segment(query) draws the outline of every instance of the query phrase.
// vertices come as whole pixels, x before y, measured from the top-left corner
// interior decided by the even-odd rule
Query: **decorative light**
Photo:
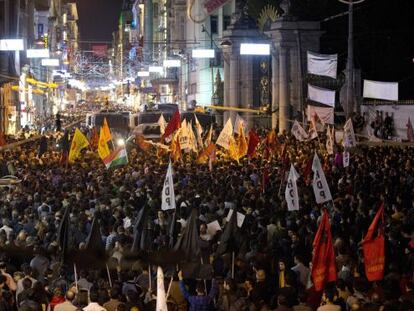
[[[0,41],[0,51],[20,51],[24,50],[24,46],[23,39],[3,39],[1,40]]]
[[[164,60],[163,65],[163,67],[167,68],[176,67],[180,67],[181,65],[181,61],[177,59],[172,59],[168,60]]]
[[[149,71],[139,71],[137,74],[138,77],[149,77],[150,73]]]
[[[214,49],[196,49],[192,50],[192,57],[195,58],[213,58],[215,57],[215,53]]]
[[[59,63],[59,59],[47,58],[41,60],[41,64],[42,66],[55,67],[59,66],[60,62]]]
[[[48,58],[50,57],[49,53],[50,54],[48,49],[28,49],[26,52],[27,59],[28,58]]]
[[[149,66],[149,70],[147,70],[151,73],[158,73],[162,74],[164,70],[162,66]]]

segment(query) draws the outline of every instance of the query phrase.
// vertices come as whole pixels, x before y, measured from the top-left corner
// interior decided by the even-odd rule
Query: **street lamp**
[[[346,95],[346,110],[345,108],[346,117],[349,118],[354,110],[355,97],[354,90],[354,65],[353,42],[353,5],[362,3],[366,0],[337,0],[341,2],[348,5],[348,50],[347,67],[346,69],[348,77]]]

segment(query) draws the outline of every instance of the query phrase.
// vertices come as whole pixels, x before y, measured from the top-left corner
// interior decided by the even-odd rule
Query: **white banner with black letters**
[[[292,163],[291,166],[287,182],[285,193],[285,199],[287,203],[288,207],[288,210],[291,211],[299,210],[299,201],[297,185],[297,181],[299,177],[299,176]]]
[[[172,166],[170,161],[169,163],[162,192],[162,202],[161,209],[164,210],[175,209],[176,207],[174,188],[173,178],[172,173]]]
[[[313,179],[313,188],[315,196],[316,201],[318,204],[333,200],[332,199],[332,198],[328,184],[324,173],[321,164],[320,160],[316,153],[315,154],[313,159],[312,168],[314,174]]]

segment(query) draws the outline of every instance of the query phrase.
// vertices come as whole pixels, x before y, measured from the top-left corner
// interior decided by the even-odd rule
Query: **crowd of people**
[[[244,157],[237,162],[218,151],[213,165],[198,164],[193,153],[184,154],[181,160],[173,163],[176,210],[161,211],[161,194],[169,160],[168,153],[161,154],[155,148],[145,151],[132,144],[128,146],[129,165],[107,170],[95,151],[87,148],[79,159],[68,165],[62,164],[60,152],[50,142],[48,150],[39,157],[37,141],[0,153],[1,172],[12,169],[21,182],[17,185],[0,188],[0,310],[5,311],[58,311],[77,310],[138,311],[156,309],[157,284],[156,275],[158,261],[131,255],[131,248],[137,238],[134,234],[134,227],[142,209],[146,208],[145,239],[141,238],[139,245],[153,252],[170,250],[188,225],[188,219],[196,208],[200,256],[192,260],[212,268],[213,272],[208,277],[192,276],[186,270],[190,264],[187,259],[173,264],[175,258],[164,258],[165,284],[169,310],[322,310],[414,310],[414,287],[413,283],[414,245],[411,241],[414,219],[413,207],[414,147],[358,146],[351,151],[350,166],[343,168],[341,145],[336,145],[334,155],[326,155],[323,137],[307,142],[299,142],[288,134],[278,135],[277,142],[269,152],[262,143],[252,158]],[[327,283],[323,291],[315,291],[311,276],[312,244],[324,207],[329,211],[336,261],[337,282]],[[361,251],[361,242],[381,203],[385,205],[386,266],[384,280],[372,283],[366,279]],[[334,201],[322,205],[316,204],[312,188],[309,164],[315,152],[319,154]],[[102,244],[107,253],[95,261],[69,260],[71,250],[84,250],[94,219],[99,225]],[[245,216],[239,232],[238,242],[230,252],[218,253],[217,249],[229,211],[235,209]],[[298,181],[300,211],[288,212],[283,192],[290,163],[294,165],[301,176]],[[60,225],[69,209],[69,229],[68,250],[62,250],[59,235]],[[212,230],[209,224],[218,221],[222,230]],[[267,133],[263,129],[261,139],[265,139]]]

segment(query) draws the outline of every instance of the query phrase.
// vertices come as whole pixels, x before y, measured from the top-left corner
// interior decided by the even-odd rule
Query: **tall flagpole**
[[[346,69],[347,75],[347,79],[346,100],[345,107],[346,119],[350,118],[356,107],[355,104],[356,103],[354,79],[354,57],[353,24],[353,5],[361,3],[366,0],[337,0],[343,3],[348,5],[348,46],[347,65]]]

